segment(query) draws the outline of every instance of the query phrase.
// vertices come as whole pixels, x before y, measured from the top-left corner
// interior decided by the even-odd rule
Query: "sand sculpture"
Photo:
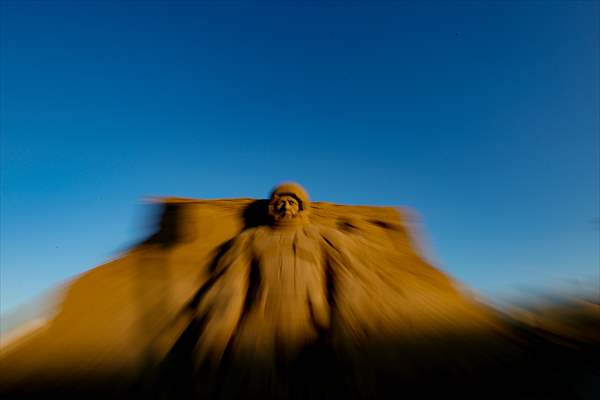
[[[225,351],[236,369],[249,364],[253,367],[240,374],[253,383],[270,375],[273,381],[264,383],[274,388],[283,379],[277,375],[279,364],[286,371],[302,351],[325,341],[345,352],[360,349],[368,339],[372,342],[391,337],[418,337],[435,332],[444,324],[435,317],[458,318],[464,329],[480,328],[493,322],[488,315],[458,291],[451,280],[407,250],[395,247],[385,233],[392,228],[378,226],[379,221],[359,221],[339,220],[336,227],[319,224],[311,212],[320,210],[311,206],[307,192],[297,184],[283,184],[274,189],[270,198],[266,224],[244,230],[229,242],[225,251],[214,260],[213,275],[192,311],[195,319],[202,320],[203,328],[193,349],[197,365],[210,364],[210,370],[221,367]],[[329,217],[325,207],[320,212]],[[245,387],[235,381],[235,387]]]
[[[128,397],[140,394],[147,398],[323,398],[343,396],[349,398],[396,398],[399,383],[406,394],[439,395],[458,388],[462,396],[480,398],[485,387],[507,379],[500,371],[528,369],[522,361],[518,336],[491,310],[468,297],[452,279],[426,262],[416,248],[407,229],[407,213],[394,208],[339,205],[312,201],[300,185],[288,182],[275,188],[268,200],[211,200],[165,199],[160,222],[152,236],[117,260],[92,270],[67,285],[59,311],[46,325],[4,351],[0,357],[1,390],[7,393],[47,393],[50,389],[62,393],[99,392]],[[474,379],[479,383],[468,388],[458,383]]]

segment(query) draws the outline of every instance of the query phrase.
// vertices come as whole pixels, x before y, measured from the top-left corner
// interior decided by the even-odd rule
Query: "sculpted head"
[[[293,183],[285,183],[278,186],[272,191],[269,206],[269,214],[272,218],[272,222],[276,225],[294,225],[298,223],[302,223],[305,219],[309,206],[309,199],[307,193],[300,185]]]

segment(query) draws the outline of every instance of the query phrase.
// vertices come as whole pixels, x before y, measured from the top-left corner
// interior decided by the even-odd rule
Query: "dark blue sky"
[[[424,223],[424,245],[435,264],[478,291],[493,293],[520,285],[540,286],[560,280],[599,276],[599,161],[599,3],[593,1],[483,2],[414,2],[402,1],[278,2],[6,1],[2,3],[1,310],[7,310],[63,280],[109,259],[141,236],[144,212],[142,198],[154,195],[212,198],[235,197],[265,197],[273,185],[285,179],[302,182],[314,199],[351,204],[404,205],[419,211]]]

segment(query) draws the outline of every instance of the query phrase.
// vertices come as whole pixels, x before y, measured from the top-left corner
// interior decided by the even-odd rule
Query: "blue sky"
[[[537,287],[568,279],[599,279],[599,154],[599,3],[593,1],[483,2],[412,2],[406,1],[350,2],[162,2],[6,1],[2,3],[0,310],[7,311],[62,281],[114,257],[144,233],[144,197],[158,195],[208,198],[265,197],[273,185],[285,179],[302,182],[314,199],[350,204],[403,205],[417,210],[423,219],[423,244],[435,264],[469,286],[488,294],[516,287]]]

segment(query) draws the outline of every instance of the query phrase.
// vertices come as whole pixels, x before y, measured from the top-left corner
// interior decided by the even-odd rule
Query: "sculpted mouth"
[[[294,218],[296,214],[294,212],[290,211],[283,211],[279,213],[279,217],[281,218],[288,219]]]

